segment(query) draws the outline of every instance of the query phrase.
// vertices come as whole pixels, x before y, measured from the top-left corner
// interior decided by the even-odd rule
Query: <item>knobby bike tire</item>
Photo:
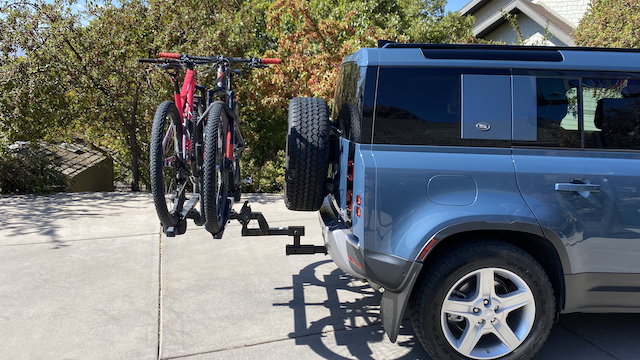
[[[227,105],[224,102],[218,101],[213,103],[209,112],[206,126],[204,143],[205,143],[203,175],[203,198],[205,222],[205,229],[215,236],[223,231],[229,216],[231,204],[227,197],[228,193],[229,179],[228,173],[230,168],[225,159],[226,145],[226,133],[230,125],[229,118],[226,112]]]
[[[164,164],[165,156],[163,146],[163,139],[166,133],[165,126],[169,126],[171,121],[175,126],[175,134],[180,144],[182,137],[182,127],[178,111],[174,103],[168,101],[164,101],[158,106],[154,117],[151,134],[150,155],[150,170],[151,190],[157,214],[164,228],[175,226],[180,220],[179,213],[184,202],[184,192],[178,201],[173,203],[171,210],[167,207],[165,190],[170,185],[165,183]],[[176,180],[175,187],[168,190],[172,191],[176,190],[179,185]]]

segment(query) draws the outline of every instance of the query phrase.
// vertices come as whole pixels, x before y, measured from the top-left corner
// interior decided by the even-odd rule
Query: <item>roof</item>
[[[106,159],[107,157],[100,152],[79,144],[71,144],[63,143],[58,145],[47,145],[46,148],[53,156],[58,165],[58,169],[65,175],[71,178],[87,169],[92,167]]]
[[[67,177],[72,178],[85,170],[94,166],[108,157],[98,151],[81,144],[74,144],[62,143],[57,145],[48,143],[31,144],[23,141],[18,141],[8,147],[13,151],[19,152],[26,151],[31,151],[40,156],[51,156],[58,170]]]
[[[527,46],[499,45],[459,44],[404,44],[390,43],[381,48],[364,48],[344,58],[343,62],[356,62],[360,66],[413,66],[436,67],[489,68],[508,68],[570,70],[618,71],[640,72],[640,49],[620,49],[598,48]],[[444,56],[428,57],[424,54],[434,50],[447,50],[440,52],[449,54],[466,53],[461,56]],[[559,54],[559,56],[549,56],[550,61],[545,61],[541,54]],[[518,56],[512,56],[515,51]]]
[[[570,45],[575,44],[571,35],[573,30],[573,26],[543,6],[532,2],[528,0],[514,0],[501,10],[511,14],[523,13],[543,28],[547,28],[549,32],[565,44]],[[482,22],[475,25],[473,30],[474,36],[481,37],[507,21],[501,12],[496,12],[495,14]],[[492,0],[472,0],[458,12],[463,15],[472,15]]]

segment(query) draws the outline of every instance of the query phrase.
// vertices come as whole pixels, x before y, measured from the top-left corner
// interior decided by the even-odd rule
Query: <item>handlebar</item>
[[[262,64],[281,64],[282,62],[282,60],[281,59],[273,58],[263,58],[258,61]]]
[[[210,64],[223,62],[234,63],[245,63],[251,66],[271,64],[281,64],[283,60],[274,58],[241,58],[218,56],[211,57],[195,56],[176,53],[161,52],[157,54],[157,59],[140,59],[140,62],[154,63],[152,62],[161,63],[165,63],[172,60],[177,60],[181,62],[190,62],[195,65]]]
[[[181,54],[175,53],[161,52],[156,56],[159,58],[178,59],[182,58],[181,57]]]

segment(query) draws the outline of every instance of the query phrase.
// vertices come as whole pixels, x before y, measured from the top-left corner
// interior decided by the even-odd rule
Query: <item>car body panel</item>
[[[518,183],[523,196],[543,227],[550,229],[562,240],[572,264],[572,273],[640,273],[640,154],[619,152],[533,149],[514,149],[514,162],[516,167]],[[599,186],[600,192],[582,193],[556,190],[556,184],[566,184],[578,179]]]
[[[536,247],[540,240],[550,255],[556,273],[548,274],[558,293],[559,311],[640,311],[640,151],[586,150],[584,135],[579,141],[580,149],[557,149],[547,144],[537,145],[539,120],[538,78],[561,77],[571,80],[580,77],[580,70],[593,76],[615,72],[640,73],[640,52],[623,50],[550,48],[522,49],[533,54],[546,53],[533,60],[487,60],[429,57],[425,49],[440,45],[362,49],[344,58],[343,63],[357,64],[361,70],[356,89],[362,92],[360,120],[370,133],[357,141],[341,132],[334,192],[327,197],[320,212],[324,238],[331,256],[347,274],[369,280],[375,288],[384,287],[381,305],[384,329],[394,342],[406,305],[424,265],[433,260],[432,251],[464,234],[520,236]],[[460,73],[460,102],[451,106],[460,106],[460,142],[443,146],[398,144],[404,131],[402,121],[409,119],[415,129],[423,122],[451,124],[451,119],[428,119],[437,116],[421,107],[415,115],[403,105],[422,101],[417,92],[403,93],[395,105],[392,98],[410,86],[398,74],[414,69],[431,68],[430,72],[422,72],[421,83],[431,84],[432,98],[456,89],[434,86],[433,76],[448,76],[455,72]],[[600,185],[600,192],[569,191],[577,180],[585,180],[585,186]],[[348,189],[362,201],[347,211]],[[492,93],[474,96],[487,83],[491,84]],[[353,165],[353,181],[346,181],[350,161]],[[393,133],[393,138],[387,142],[378,133]],[[495,125],[500,133],[482,133]],[[468,46],[480,52],[493,47]],[[563,106],[566,115],[569,102],[565,97]],[[418,77],[412,73],[405,79],[415,81]],[[451,49],[466,45],[443,45]],[[384,106],[384,116],[375,117]],[[494,141],[491,146],[481,141]]]

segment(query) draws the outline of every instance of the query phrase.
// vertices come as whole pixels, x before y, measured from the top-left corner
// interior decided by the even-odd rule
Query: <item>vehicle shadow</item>
[[[30,195],[0,196],[0,209],[2,209],[2,218],[0,218],[0,245],[9,245],[22,243],[28,238],[36,239],[36,242],[49,242],[54,245],[53,249],[59,249],[70,245],[67,240],[61,235],[61,231],[66,228],[69,233],[69,225],[78,220],[104,222],[115,213],[131,212],[132,210],[148,203],[150,199],[148,193],[116,193],[99,192],[95,193],[60,193],[47,196]]]
[[[293,299],[286,303],[275,303],[274,306],[287,306],[293,311],[294,329],[288,336],[295,340],[296,345],[308,347],[321,357],[328,359],[431,359],[419,343],[408,320],[403,322],[397,344],[392,344],[384,333],[380,319],[380,293],[376,292],[366,283],[346,275],[332,264],[330,259],[309,264],[292,277],[292,285],[276,289],[292,291]],[[619,359],[637,358],[640,348],[640,314],[568,314],[560,316],[560,322],[554,328],[545,344],[535,358],[548,360],[574,358],[593,359],[612,359],[612,354]],[[318,316],[318,307],[323,309],[328,316]]]
[[[292,290],[293,298],[289,303],[277,303],[273,306],[288,306],[293,310],[294,322],[294,331],[287,335],[295,340],[296,345],[307,346],[320,356],[327,359],[369,359],[380,358],[378,354],[382,351],[385,359],[431,359],[418,343],[407,320],[402,325],[398,342],[394,344],[390,343],[381,326],[380,313],[380,293],[375,291],[366,283],[352,278],[337,268],[319,278],[317,274],[323,274],[321,266],[331,263],[330,259],[309,264],[297,274],[292,276],[292,286],[277,288],[277,290]],[[311,292],[310,287],[320,287],[326,296],[326,301],[314,302],[306,300],[306,292]],[[318,314],[317,306],[328,310],[329,316],[310,321],[308,313]]]

